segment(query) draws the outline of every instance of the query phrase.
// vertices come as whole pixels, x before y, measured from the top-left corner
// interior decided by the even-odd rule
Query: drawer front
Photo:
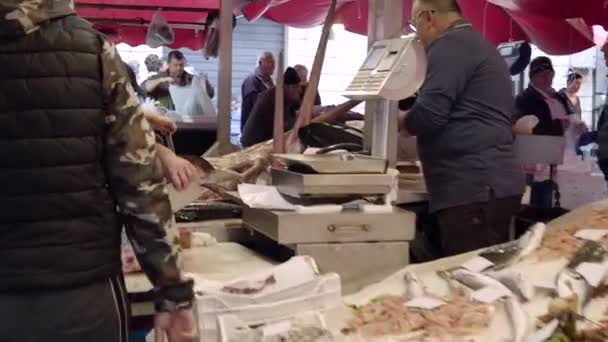
[[[272,212],[248,209],[244,211],[244,221],[247,227],[251,228],[282,244],[344,242],[406,241],[413,240],[415,233],[416,215],[411,212],[400,210],[387,214],[370,214],[352,213],[328,214],[299,214],[287,212]]]
[[[379,242],[375,243],[352,243],[330,244],[298,244],[295,249],[297,255],[305,255],[313,257],[322,273],[335,272],[340,275],[344,294],[354,293],[371,284],[381,281],[409,264],[409,244],[405,242]]]
[[[350,242],[400,241],[411,241],[415,235],[415,213],[401,211],[393,214],[359,214],[301,215],[287,215],[279,217],[279,242],[284,244],[307,243]]]

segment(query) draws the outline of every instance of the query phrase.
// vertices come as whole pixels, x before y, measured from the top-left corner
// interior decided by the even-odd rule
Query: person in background
[[[171,232],[172,212],[161,170],[156,163],[157,152],[154,142],[154,135],[129,82],[126,69],[113,43],[75,13],[73,0],[9,0],[0,2],[0,59],[6,68],[0,81],[0,117],[4,123],[0,141],[0,186],[2,190],[0,218],[0,279],[0,341],[122,342],[128,339],[128,305],[121,269],[121,234],[123,227],[136,249],[142,268],[156,289],[156,309],[155,328],[159,335],[168,333],[171,342],[193,341],[196,327],[191,309],[194,297],[192,281],[184,278],[177,265],[176,251],[166,232]]]
[[[244,147],[248,147],[264,141],[272,139],[274,128],[275,96],[276,87],[272,87],[259,95],[255,105],[245,126],[241,138],[241,143]],[[285,131],[291,130],[295,124],[297,117],[297,110],[300,105],[300,78],[294,68],[288,67],[284,74],[284,125]]]
[[[537,117],[540,122],[533,128],[533,134],[540,135],[563,136],[570,122],[569,116],[573,111],[566,97],[555,91],[552,86],[555,73],[551,60],[545,56],[540,56],[531,61],[529,68],[530,83],[527,89],[516,97],[515,103],[516,111],[516,120],[527,115],[533,115]]]
[[[438,224],[437,237],[440,253],[449,256],[508,241],[512,216],[519,210],[524,187],[524,176],[513,149],[512,118],[513,102],[511,80],[506,63],[494,46],[473,29],[469,21],[463,18],[457,0],[414,0],[411,25],[427,51],[428,65],[426,77],[417,97],[410,110],[401,114],[399,122],[401,134],[416,136],[419,154],[430,199],[430,212],[436,216]]]
[[[141,85],[147,97],[151,97],[165,107],[171,110],[175,109],[169,90],[169,85],[174,84],[180,86],[187,86],[191,85],[194,76],[188,73],[184,69],[186,66],[186,57],[179,51],[171,51],[167,56],[168,67],[168,71],[161,71],[156,75],[149,78]],[[214,98],[214,88],[207,79],[206,81],[206,91],[210,98]]]
[[[560,169],[567,169],[573,171],[584,170],[588,169],[588,165],[577,155],[577,142],[582,133],[588,132],[588,128],[582,119],[582,111],[580,99],[577,95],[581,87],[583,79],[583,75],[571,69],[570,68],[567,78],[567,87],[560,90],[559,93],[566,101],[572,113],[569,117],[568,127],[565,132],[566,142],[566,147],[564,155],[564,163]]]
[[[604,105],[597,124],[597,139],[598,149],[597,153],[598,163],[600,168],[604,175],[607,182],[608,182],[608,102],[604,104]],[[606,65],[608,66],[608,39],[602,47],[601,51],[602,51],[604,56]]]
[[[297,72],[301,80],[301,88],[302,86],[301,98],[303,99],[306,90],[308,86],[308,76],[309,72],[306,66],[299,64],[298,64],[293,67]],[[317,92],[314,103],[315,106],[320,106],[322,105],[321,98],[318,92]]]
[[[146,67],[147,71],[147,78],[154,76],[159,73],[160,70],[164,62],[161,59],[158,55],[154,54],[150,54],[145,58],[144,63]]]
[[[255,105],[259,94],[275,86],[272,76],[275,70],[275,59],[272,52],[267,51],[262,53],[258,59],[257,66],[253,74],[249,75],[243,82],[241,88],[241,133],[243,132],[251,112]]]
[[[176,155],[173,151],[158,142],[156,146],[159,160],[161,164],[165,178],[169,180],[177,190],[181,190],[187,188],[192,181],[196,173],[196,168],[188,161]],[[170,119],[161,115],[150,108],[142,108],[145,116],[155,130],[165,137],[173,134],[177,131],[177,125]],[[135,89],[136,94],[141,90],[139,86],[134,72],[125,64],[131,86]]]
[[[127,63],[127,64],[129,67],[134,73],[137,79],[138,80],[139,80],[140,74],[140,63],[136,60],[132,60]]]

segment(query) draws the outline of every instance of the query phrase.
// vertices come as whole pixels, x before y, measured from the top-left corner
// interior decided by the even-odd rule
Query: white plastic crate
[[[251,325],[244,322],[234,315],[223,315],[218,317],[219,342],[231,342],[277,340],[280,335],[288,332],[293,329],[311,327],[323,330],[327,329],[323,313],[317,312],[307,312],[295,315],[287,320],[275,321],[269,321],[252,329]]]
[[[332,273],[320,276],[314,261],[311,257],[303,257],[295,257],[286,263],[273,268],[245,278],[251,280],[263,279],[271,275],[275,276],[276,282],[254,295],[245,295],[225,293],[221,291],[221,287],[209,288],[201,295],[197,296],[197,307],[201,341],[220,341],[220,335],[218,331],[218,317],[224,315],[233,315],[246,324],[254,325],[272,321],[287,319],[299,313],[310,311],[316,311],[334,308],[342,303],[341,294],[341,283],[339,275]]]

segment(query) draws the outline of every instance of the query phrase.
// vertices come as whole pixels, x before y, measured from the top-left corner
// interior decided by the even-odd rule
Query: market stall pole
[[[215,144],[205,153],[205,156],[213,156],[224,155],[238,150],[230,141],[231,119],[232,81],[232,64],[233,16],[233,0],[221,0],[220,15],[219,81],[219,85],[217,136]]]
[[[380,157],[388,160],[390,166],[394,166],[397,158],[397,123],[398,109],[396,101],[371,100],[366,102],[365,113],[365,129],[366,137],[365,141],[366,147],[371,151],[373,156]],[[372,47],[375,42],[386,39],[398,38],[402,35],[403,19],[403,1],[379,0],[377,1],[369,1],[368,18],[368,47]]]

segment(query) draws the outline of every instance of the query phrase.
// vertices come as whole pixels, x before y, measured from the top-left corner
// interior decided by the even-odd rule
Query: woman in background
[[[566,139],[566,148],[564,156],[564,163],[560,169],[566,169],[570,171],[588,171],[589,165],[579,157],[576,152],[577,141],[581,134],[585,133],[588,129],[582,119],[582,112],[580,99],[578,93],[581,87],[583,79],[583,75],[571,69],[570,68],[567,79],[567,87],[560,90],[560,94],[566,99],[572,111],[572,115],[569,116],[570,123],[564,134]]]

